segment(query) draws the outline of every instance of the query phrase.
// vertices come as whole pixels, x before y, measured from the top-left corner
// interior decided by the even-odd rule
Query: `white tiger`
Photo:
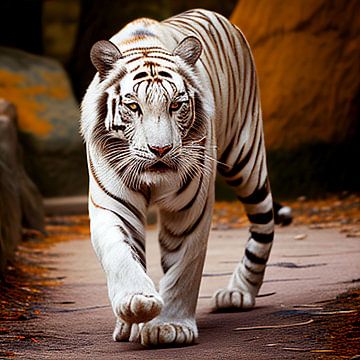
[[[130,23],[108,41],[96,42],[91,51],[91,59],[98,72],[91,83],[82,102],[81,131],[86,143],[90,179],[89,208],[93,246],[106,274],[109,296],[116,321],[113,337],[118,341],[138,341],[147,346],[163,344],[191,344],[198,338],[198,332],[195,320],[195,312],[211,221],[214,198],[214,184],[217,167],[229,184],[235,188],[237,196],[244,205],[251,223],[250,234],[243,259],[236,268],[227,287],[216,292],[213,297],[214,308],[252,308],[262,282],[273,239],[273,207],[267,173],[259,94],[254,63],[249,47],[242,33],[223,16],[204,10],[192,10],[161,22],[143,18]],[[145,260],[145,218],[149,203],[159,207],[161,262],[164,273],[158,291],[146,273]]]

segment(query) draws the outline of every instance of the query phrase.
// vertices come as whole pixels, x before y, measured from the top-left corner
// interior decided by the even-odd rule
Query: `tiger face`
[[[195,64],[201,53],[201,44],[196,38],[188,37],[180,43],[172,53],[160,48],[128,50],[122,54],[116,46],[108,41],[101,41],[95,44],[91,53],[91,59],[99,73],[100,81],[105,88],[103,98],[105,112],[100,116],[99,123],[94,137],[101,148],[103,155],[127,185],[136,189],[143,183],[151,184],[165,180],[170,181],[174,175],[184,179],[191,174],[202,171],[205,153],[204,141],[206,137],[203,109],[199,94],[201,90],[196,88]]]
[[[163,71],[150,63],[151,70],[148,72],[142,71],[135,74],[128,73],[120,82],[120,98],[118,110],[122,122],[124,138],[128,141],[131,152],[136,156],[154,161],[171,158],[171,154],[181,147],[182,141],[191,127],[195,117],[194,104],[194,93],[187,89],[181,77],[175,71]]]

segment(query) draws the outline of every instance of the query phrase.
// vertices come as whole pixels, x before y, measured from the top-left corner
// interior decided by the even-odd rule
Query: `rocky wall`
[[[283,195],[320,194],[329,191],[360,190],[360,177],[356,160],[360,158],[359,143],[359,123],[360,107],[359,103],[360,77],[360,19],[359,2],[355,0],[342,1],[316,0],[286,1],[280,0],[240,0],[230,20],[242,30],[248,40],[253,51],[260,81],[263,115],[270,173],[275,192]]]
[[[19,136],[24,149],[24,164],[31,177],[40,189],[42,194],[46,196],[70,195],[87,192],[87,178],[86,163],[84,148],[79,132],[79,107],[73,95],[69,81],[65,72],[60,64],[54,60],[13,49],[0,47],[0,96],[16,105],[18,113],[18,124]]]

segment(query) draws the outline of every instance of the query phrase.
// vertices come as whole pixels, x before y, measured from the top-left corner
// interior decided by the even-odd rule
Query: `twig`
[[[323,307],[320,307],[316,304],[298,304],[291,306],[294,308],[310,308],[323,309]]]
[[[283,349],[281,350],[291,351],[306,352],[310,351],[310,349],[302,348],[286,347],[280,349]]]
[[[276,294],[276,292],[272,292],[268,293],[258,294],[256,297],[258,298],[271,296]]]
[[[307,325],[313,322],[315,320],[311,319],[305,322],[295,323],[289,324],[275,325],[259,326],[243,327],[235,328],[234,331],[256,330],[262,330],[280,328],[285,328],[298,326]]]
[[[317,311],[311,312],[311,315],[333,315],[346,314],[355,313],[358,311],[354,309],[355,310],[346,310],[328,311]]]
[[[95,306],[91,306],[78,308],[62,309],[55,308],[55,309],[50,308],[47,312],[50,313],[59,313],[76,312],[89,311],[98,309],[110,307],[110,305],[97,305]]]

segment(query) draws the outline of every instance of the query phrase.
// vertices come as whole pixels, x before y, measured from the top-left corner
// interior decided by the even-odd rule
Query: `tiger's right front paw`
[[[139,343],[140,341],[140,332],[143,325],[143,323],[139,324],[135,323],[131,324],[126,323],[119,319],[116,319],[116,322],[115,327],[113,333],[113,340],[119,342],[132,342]]]
[[[140,323],[147,322],[159,315],[163,306],[163,301],[160,296],[155,294],[150,294],[140,293],[135,293],[129,294],[124,297],[115,303],[113,307],[117,316],[127,323]]]

